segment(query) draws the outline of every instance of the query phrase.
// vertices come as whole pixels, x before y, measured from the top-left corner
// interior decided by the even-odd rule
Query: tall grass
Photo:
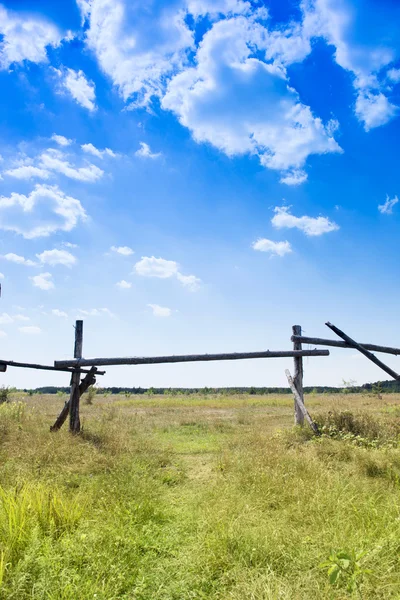
[[[176,399],[168,406],[151,396],[148,406],[116,405],[98,395],[95,404],[82,407],[83,435],[71,437],[67,431],[48,434],[48,426],[57,410],[57,400],[34,398],[35,407],[14,408],[12,403],[0,409],[0,426],[7,431],[0,439],[0,599],[188,600],[209,598],[223,600],[342,600],[346,598],[381,599],[400,598],[400,451],[397,446],[397,417],[394,409],[400,398],[390,397],[391,405],[364,398],[313,398],[320,412],[315,418],[327,429],[317,441],[305,430],[291,429],[292,408],[268,397],[258,405],[226,399],[222,407],[207,406],[190,398]],[[356,442],[354,438],[380,442],[376,445]]]

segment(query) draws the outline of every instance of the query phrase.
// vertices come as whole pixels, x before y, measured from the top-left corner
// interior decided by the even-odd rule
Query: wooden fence
[[[69,428],[72,433],[80,433],[80,398],[96,380],[96,375],[104,375],[105,371],[99,371],[97,367],[102,366],[125,365],[164,364],[188,362],[202,362],[228,360],[257,359],[272,358],[293,358],[294,362],[293,378],[288,369],[285,372],[294,397],[294,412],[295,424],[303,426],[305,419],[309,423],[315,434],[319,435],[318,427],[313,421],[307,410],[304,402],[303,383],[303,358],[329,356],[329,349],[304,349],[302,344],[309,344],[319,346],[331,346],[341,348],[354,348],[396,380],[400,380],[400,376],[393,370],[372,354],[371,350],[394,355],[400,355],[400,349],[396,348],[357,342],[331,323],[325,323],[342,341],[308,337],[303,336],[301,326],[297,325],[292,326],[293,350],[275,351],[269,350],[252,352],[161,356],[147,357],[83,358],[83,320],[76,320],[75,331],[74,359],[54,361],[54,366],[0,360],[0,371],[6,371],[7,366],[67,372],[71,373],[70,396],[50,431],[58,431],[69,415]],[[81,380],[82,373],[86,376]]]

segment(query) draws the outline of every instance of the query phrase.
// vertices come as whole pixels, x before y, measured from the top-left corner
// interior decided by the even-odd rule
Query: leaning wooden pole
[[[79,388],[80,382],[80,369],[78,366],[73,373],[71,379],[70,408],[70,422],[69,431],[75,434],[80,432],[80,418],[79,414],[80,392]],[[83,339],[83,320],[77,320],[75,327],[75,335],[74,358],[77,359],[82,359]]]
[[[96,384],[96,375],[98,372],[96,367],[92,367],[85,377],[81,382],[79,386],[79,393],[80,397],[87,391],[90,386]],[[67,419],[70,409],[70,398],[65,403],[61,411],[54,424],[50,427],[50,431],[54,432],[59,430]]]
[[[303,400],[300,396],[295,386],[294,381],[288,369],[286,368],[285,373],[287,377],[289,385],[293,393],[295,400],[307,421],[314,432],[317,436],[321,435],[317,424],[313,421],[306,408],[304,404]]]
[[[324,324],[333,331],[347,343],[351,346],[356,349],[384,371],[391,376],[394,380],[400,380],[400,375],[381,361],[372,353],[365,349],[365,347],[358,343],[334,325],[329,322],[327,322]]]
[[[293,379],[294,385],[297,391],[300,398],[304,405],[303,382],[303,360],[302,356],[294,356],[294,375]],[[294,404],[294,417],[295,425],[304,426],[304,415],[299,404],[295,397]],[[302,329],[300,325],[293,325],[292,330],[293,336],[301,336]],[[297,340],[293,340],[293,351],[302,351],[302,343]]]

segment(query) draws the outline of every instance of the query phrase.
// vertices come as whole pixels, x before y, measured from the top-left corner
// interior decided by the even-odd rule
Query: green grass
[[[400,395],[384,396],[382,400],[370,396],[348,395],[310,395],[305,402],[326,433],[320,440],[312,439],[307,429],[293,430],[293,402],[290,396],[154,396],[126,399],[96,396],[92,405],[82,405],[83,434],[73,437],[65,429],[53,434],[48,431],[64,400],[55,396],[12,397],[12,403],[0,405],[0,599],[190,600],[207,598],[224,600],[327,599],[359,598],[378,599],[400,598],[400,450],[397,443],[400,430]]]

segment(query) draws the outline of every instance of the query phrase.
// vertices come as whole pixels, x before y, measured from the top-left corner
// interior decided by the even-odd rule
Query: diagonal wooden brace
[[[324,324],[328,327],[352,347],[356,349],[370,360],[388,374],[395,380],[400,380],[400,375],[395,372],[381,361],[373,354],[365,348],[365,347],[358,343],[338,328],[329,322]]]
[[[92,367],[89,372],[81,382],[79,386],[79,392],[80,396],[86,392],[90,386],[96,384],[96,378],[95,376],[97,371],[97,367]],[[61,428],[68,416],[70,408],[70,398],[65,404],[57,419],[54,424],[50,427],[50,431],[57,431]]]

